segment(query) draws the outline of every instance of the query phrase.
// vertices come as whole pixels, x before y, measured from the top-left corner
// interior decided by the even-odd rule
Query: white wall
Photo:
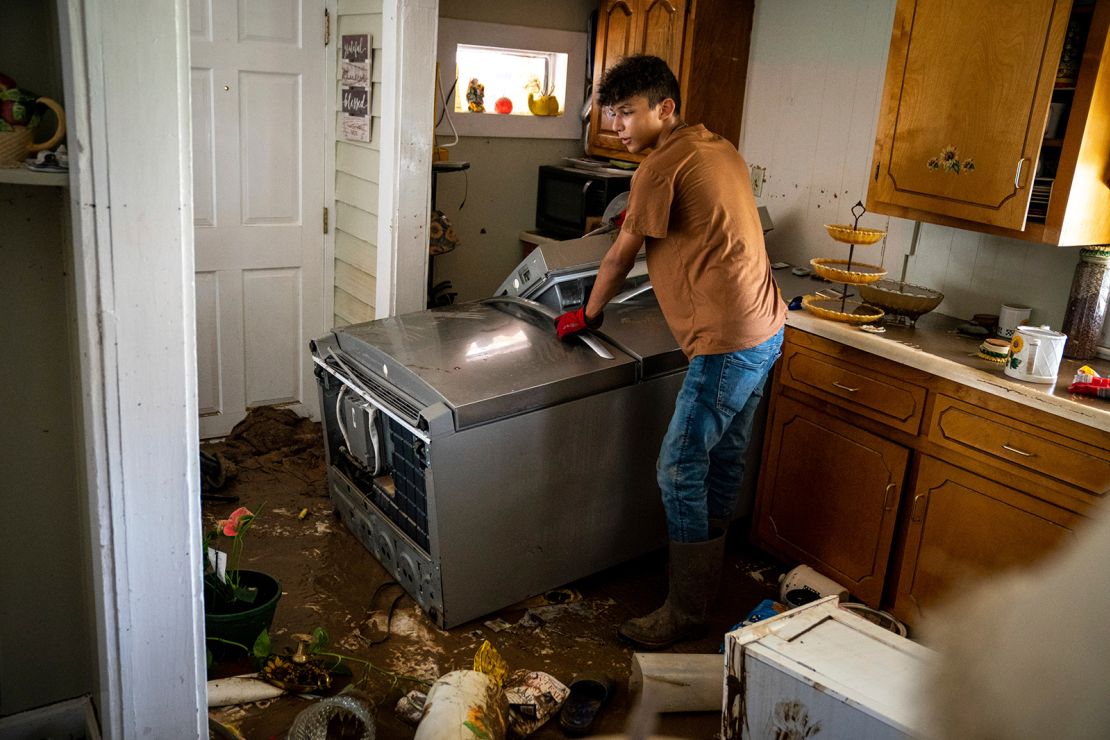
[[[83,512],[85,496],[77,458],[79,431],[73,391],[76,363],[71,350],[71,265],[67,265],[68,241],[63,234],[65,200],[60,187],[0,185],[0,293],[0,341],[6,350],[0,354],[0,387],[4,387],[3,422],[0,426],[0,506],[5,524],[0,557],[0,716],[93,691],[95,671],[89,647],[92,636],[91,588]]]
[[[335,161],[335,273],[333,322],[335,326],[372,320],[375,316],[377,257],[378,204],[380,175],[382,9],[382,0],[341,0],[338,7],[335,36],[331,44],[338,61],[341,57],[341,37],[345,34],[370,34],[372,48],[371,131],[370,142],[349,141],[343,137],[341,109],[335,115],[336,156]],[[337,109],[341,100],[340,86],[337,81]],[[341,73],[341,65],[336,63],[337,80]]]
[[[767,240],[772,258],[806,266],[813,257],[846,257],[846,250],[828,237],[822,224],[851,222],[851,206],[866,199],[866,190],[896,0],[758,0],[756,6],[740,149],[750,165],[766,166],[768,175],[759,204],[768,206],[776,227]],[[964,318],[976,313],[997,313],[1002,302],[1018,302],[1034,307],[1032,320],[1060,329],[1078,251],[923,223],[916,255],[909,265],[907,280],[945,292],[939,312]],[[869,213],[860,225],[889,229],[885,243],[856,250],[856,259],[884,264],[893,278],[901,274],[903,255],[909,248],[913,222]]]
[[[74,340],[72,273],[63,188],[0,184],[0,346],[0,383],[4,421],[0,427],[0,507],[6,527],[0,557],[0,716],[92,691],[95,667],[89,646],[92,638],[92,607],[82,478],[77,451],[81,437],[74,391],[77,362],[71,347]],[[0,69],[23,88],[64,103],[55,5],[39,0],[6,1],[4,22],[0,29]]]
[[[471,162],[471,168],[464,173],[440,174],[436,204],[450,219],[460,240],[460,246],[451,252],[434,258],[435,280],[451,280],[453,291],[458,292],[457,302],[490,296],[522,258],[519,232],[534,229],[539,165],[559,163],[565,156],[583,156],[582,143],[576,140],[518,139],[464,137],[451,151],[451,159]],[[465,196],[465,205],[458,209]]]

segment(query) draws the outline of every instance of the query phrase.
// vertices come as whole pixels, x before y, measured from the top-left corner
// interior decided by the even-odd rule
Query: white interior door
[[[201,437],[225,436],[253,405],[289,405],[300,414],[319,417],[308,341],[326,330],[323,313],[325,114],[324,0],[191,0],[190,5],[198,389]]]

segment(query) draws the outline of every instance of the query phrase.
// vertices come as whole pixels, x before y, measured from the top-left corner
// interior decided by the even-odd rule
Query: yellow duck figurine
[[[559,114],[559,103],[557,99],[554,95],[541,95],[537,97],[529,92],[527,101],[529,110],[533,115],[542,116],[555,116]]]

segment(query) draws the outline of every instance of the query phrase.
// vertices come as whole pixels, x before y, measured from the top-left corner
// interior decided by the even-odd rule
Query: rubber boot
[[[618,632],[625,639],[646,650],[659,650],[679,641],[697,638],[704,632],[707,609],[717,593],[723,561],[725,538],[724,533],[714,532],[716,536],[704,542],[690,543],[670,542],[669,585],[668,596],[663,606],[646,616],[629,620],[619,627]]]

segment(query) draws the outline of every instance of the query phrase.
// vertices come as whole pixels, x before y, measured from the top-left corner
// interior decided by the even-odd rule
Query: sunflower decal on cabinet
[[[928,169],[932,171],[943,171],[952,173],[958,175],[965,172],[971,172],[975,170],[975,165],[972,158],[961,160],[957,148],[952,145],[948,145],[938,155],[926,161]]]

